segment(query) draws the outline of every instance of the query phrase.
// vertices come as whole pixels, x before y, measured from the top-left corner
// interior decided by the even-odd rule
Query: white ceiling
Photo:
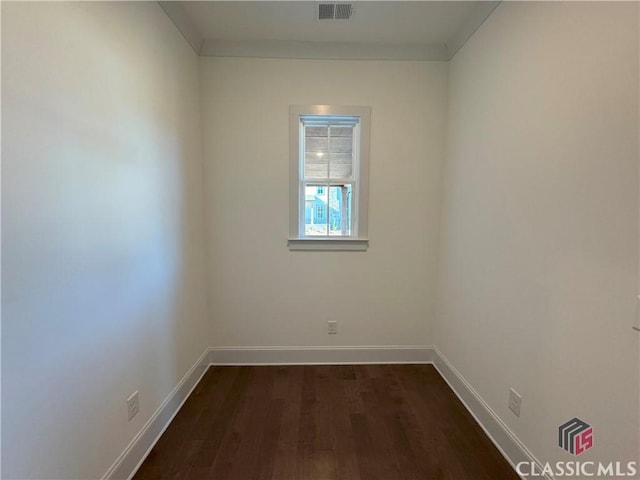
[[[314,19],[314,2],[186,2],[183,6],[203,38],[226,40],[257,40],[324,41],[370,43],[446,43],[473,9],[473,2],[360,2],[355,4],[354,16],[350,21],[332,20],[318,21]]]
[[[204,55],[235,56],[264,56],[316,58],[373,58],[377,56],[381,58],[432,59],[440,60],[450,58],[493,10],[498,2],[478,1],[360,1],[354,2],[354,14],[352,20],[315,20],[316,1],[188,1],[184,2],[159,2],[198,54]]]

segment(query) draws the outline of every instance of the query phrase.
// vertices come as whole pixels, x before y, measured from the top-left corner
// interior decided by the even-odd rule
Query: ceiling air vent
[[[323,2],[317,4],[317,20],[348,20],[352,18],[353,12],[353,4],[349,3],[331,3]]]

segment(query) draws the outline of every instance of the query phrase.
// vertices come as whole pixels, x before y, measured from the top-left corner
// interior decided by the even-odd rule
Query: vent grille
[[[335,13],[335,19],[347,20],[347,19],[351,18],[352,12],[352,4],[346,3],[342,3],[340,4],[336,4]]]
[[[333,19],[334,18],[335,8],[336,4],[319,4],[318,9],[318,19],[321,20]]]
[[[349,3],[318,3],[317,14],[317,20],[350,20],[353,14],[353,4]]]

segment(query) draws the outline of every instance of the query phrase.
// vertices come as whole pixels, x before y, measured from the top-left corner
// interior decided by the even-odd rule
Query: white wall
[[[595,447],[580,457],[579,461],[638,459],[638,335],[632,331],[638,287],[638,82],[638,3],[513,3],[502,3],[450,63],[447,159],[445,171],[438,310],[434,343],[524,443],[541,461],[576,460],[556,446],[557,425],[576,416],[595,426]],[[517,418],[506,409],[510,385],[523,395],[522,416]]]
[[[434,316],[441,167],[443,161],[447,63],[440,62],[393,62],[202,58],[203,124],[206,182],[211,313],[214,346],[405,345],[430,344],[429,326]],[[369,225],[370,249],[366,252],[291,252],[287,249],[289,177],[288,112],[290,104],[370,105],[372,126],[371,135]],[[338,335],[327,336],[327,320],[338,320]]]
[[[200,133],[198,59],[156,3],[2,3],[2,281],[2,478],[100,478],[207,346],[203,261],[201,137]],[[140,414],[127,423],[125,400],[135,389],[140,391]]]

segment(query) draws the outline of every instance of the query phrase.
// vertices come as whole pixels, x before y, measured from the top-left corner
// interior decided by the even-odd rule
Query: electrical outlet
[[[328,334],[337,334],[337,321],[328,321]]]
[[[139,411],[139,406],[138,391],[135,391],[126,401],[127,406],[128,420],[130,421]]]
[[[516,392],[513,388],[510,388],[509,397],[509,409],[518,417],[520,417],[521,405],[522,399],[521,395]]]

